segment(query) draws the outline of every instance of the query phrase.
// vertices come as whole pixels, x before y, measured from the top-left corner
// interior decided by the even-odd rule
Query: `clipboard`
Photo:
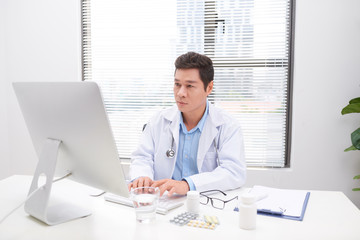
[[[254,186],[250,191],[255,195],[262,195],[266,194],[268,196],[261,200],[256,203],[258,207],[257,214],[262,215],[281,218],[300,221],[303,221],[309,199],[311,193],[303,190],[280,189],[276,188],[272,188],[261,186]]]
[[[301,215],[299,216],[293,216],[287,215],[283,212],[276,212],[268,211],[265,209],[258,209],[257,213],[260,215],[270,216],[275,217],[287,219],[301,221],[303,221],[308,201],[310,196],[310,192],[307,192],[302,208]]]

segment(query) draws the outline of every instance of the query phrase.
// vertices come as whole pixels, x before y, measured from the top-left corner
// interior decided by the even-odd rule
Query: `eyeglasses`
[[[235,196],[235,197],[228,200],[224,200],[214,197],[210,197],[206,195],[206,193],[217,192],[219,192],[225,196],[227,195],[227,194],[219,190],[207,190],[209,191],[204,191],[199,193],[200,195],[200,203],[204,205],[207,205],[209,202],[210,201],[212,206],[215,208],[220,209],[224,209],[226,203],[227,203],[235,199],[238,199],[238,196]]]

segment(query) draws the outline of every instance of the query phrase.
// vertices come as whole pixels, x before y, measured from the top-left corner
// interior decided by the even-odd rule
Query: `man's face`
[[[199,69],[177,69],[175,73],[174,86],[174,95],[178,108],[183,114],[185,116],[189,116],[188,113],[195,117],[201,117],[205,109],[206,105],[206,100],[207,96],[211,93],[213,86],[213,81],[210,82],[205,91],[204,85],[200,77]]]

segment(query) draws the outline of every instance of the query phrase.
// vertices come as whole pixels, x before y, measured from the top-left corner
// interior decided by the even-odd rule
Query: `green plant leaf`
[[[360,175],[356,175],[358,176],[354,176],[353,179],[360,179]]]
[[[360,191],[360,188],[353,188],[352,191]]]
[[[360,150],[360,128],[357,129],[353,132],[351,134],[351,138],[352,144],[356,149]]]
[[[359,150],[353,146],[351,146],[347,148],[343,151],[346,152],[354,150]]]
[[[350,104],[355,103],[360,103],[360,97],[356,98],[355,98],[349,101]]]
[[[342,109],[341,113],[342,115],[352,113],[360,113],[360,103],[356,103],[358,102],[354,103],[351,103],[347,105],[347,106]]]

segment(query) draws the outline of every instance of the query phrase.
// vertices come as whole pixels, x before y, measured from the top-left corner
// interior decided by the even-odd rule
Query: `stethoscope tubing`
[[[174,158],[175,154],[175,151],[173,147],[174,142],[174,138],[172,136],[172,139],[171,148],[166,151],[166,156],[169,158]]]

